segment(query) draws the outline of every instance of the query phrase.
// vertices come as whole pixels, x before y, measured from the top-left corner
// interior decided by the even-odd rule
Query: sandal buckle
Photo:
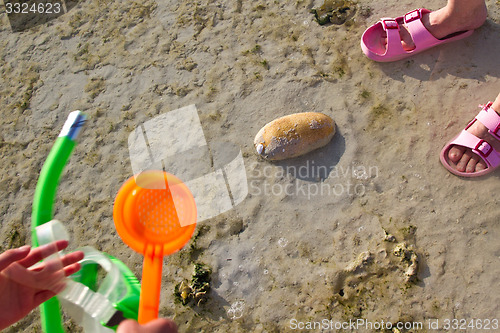
[[[384,19],[381,21],[383,26],[384,30],[391,29],[399,29],[399,25],[398,24],[395,20],[391,19]]]
[[[406,23],[408,23],[417,20],[417,19],[421,19],[421,14],[419,9],[416,9],[406,14],[404,18],[405,22]]]
[[[486,159],[489,156],[493,149],[491,145],[484,140],[480,140],[476,146],[475,145],[475,149],[479,154],[480,156]]]

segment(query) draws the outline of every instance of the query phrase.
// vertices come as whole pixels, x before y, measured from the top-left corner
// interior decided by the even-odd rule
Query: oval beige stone
[[[296,157],[307,153],[324,146],[331,140],[335,133],[335,124],[331,117],[324,114],[315,112],[307,112],[288,115],[277,119],[265,125],[257,134],[254,141],[254,144],[258,154],[268,160],[281,160]]]

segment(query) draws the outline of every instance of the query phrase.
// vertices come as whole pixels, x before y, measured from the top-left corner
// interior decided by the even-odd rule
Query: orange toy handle
[[[140,298],[139,307],[138,321],[141,325],[158,318],[162,274],[163,256],[157,256],[154,252],[157,254],[161,251],[152,251],[153,247],[148,246],[144,257],[142,277]]]

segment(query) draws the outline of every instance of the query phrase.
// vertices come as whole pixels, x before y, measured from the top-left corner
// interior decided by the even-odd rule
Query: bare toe
[[[399,32],[402,46],[405,51],[411,51],[415,49],[415,45],[412,39],[411,35],[407,29],[403,24],[403,22],[399,22],[400,26],[400,28]],[[387,34],[383,32],[382,37],[382,45],[387,46]]]
[[[400,35],[403,48],[406,51],[412,51],[414,48],[415,50],[415,45],[412,39],[411,35],[404,25],[400,29]]]
[[[466,150],[463,154],[461,158],[458,162],[456,168],[457,170],[461,172],[465,172],[467,168],[467,166],[473,155],[472,151],[468,150]]]
[[[481,159],[480,159],[478,163],[476,165],[475,171],[477,172],[487,169],[487,166],[485,162]]]
[[[448,155],[449,158],[452,162],[457,163],[458,163],[462,157],[466,149],[465,147],[461,146],[454,146],[449,150]]]
[[[480,160],[480,158],[475,154],[473,154],[468,162],[466,166],[466,170],[465,171],[469,173],[475,172],[476,170],[477,165]]]

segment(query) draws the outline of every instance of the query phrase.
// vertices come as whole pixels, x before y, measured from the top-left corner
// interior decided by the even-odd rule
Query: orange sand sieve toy
[[[181,249],[190,239],[195,229],[197,213],[195,202],[193,197],[186,185],[173,175],[160,171],[146,171],[135,177],[130,178],[120,189],[115,200],[113,214],[116,230],[124,242],[135,251],[144,255],[138,322],[144,324],[158,317],[163,257],[171,254]]]

